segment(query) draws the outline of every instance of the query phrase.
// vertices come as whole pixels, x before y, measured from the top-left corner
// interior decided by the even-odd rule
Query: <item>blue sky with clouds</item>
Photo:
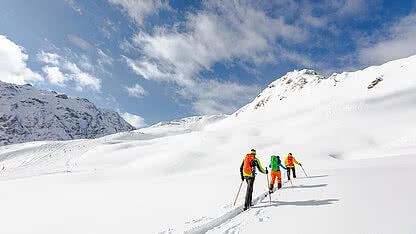
[[[179,1],[157,0],[110,0],[92,1],[70,0],[1,0],[0,5],[0,80],[19,84],[31,83],[40,88],[54,90],[74,96],[86,97],[99,106],[114,108],[129,121],[138,126],[195,115],[223,113],[231,113],[254,98],[269,83],[289,71],[306,68],[314,69],[324,74],[353,70],[416,54],[416,1],[314,0],[278,0],[274,1],[234,0]]]

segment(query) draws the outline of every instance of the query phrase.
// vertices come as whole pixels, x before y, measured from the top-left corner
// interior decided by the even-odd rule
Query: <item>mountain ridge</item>
[[[30,84],[22,85],[11,84],[0,81],[0,145],[4,145],[32,141],[55,140],[89,139],[120,132],[134,130],[135,128],[128,123],[116,112],[112,110],[103,108],[98,108],[86,98],[73,98],[69,97],[65,94],[59,94],[54,91],[41,90],[33,87]]]

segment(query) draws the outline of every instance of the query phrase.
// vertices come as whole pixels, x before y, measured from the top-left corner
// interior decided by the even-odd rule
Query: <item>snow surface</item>
[[[0,170],[1,230],[5,233],[196,233],[203,231],[210,233],[392,233],[415,233],[416,195],[413,179],[416,175],[416,80],[416,56],[355,72],[336,74],[326,78],[311,70],[294,71],[272,83],[252,102],[224,120],[212,123],[196,131],[179,131],[183,134],[163,134],[163,129],[156,133],[120,133],[96,139],[59,142],[34,142],[0,147]],[[298,179],[292,185],[286,182],[283,189],[272,194],[272,206],[264,195],[267,185],[266,176],[260,175],[256,178],[254,194],[259,200],[253,208],[241,213],[245,190],[244,184],[235,208],[232,204],[240,184],[239,167],[244,156],[251,148],[255,148],[263,165],[268,165],[271,154],[285,156],[289,151],[302,163],[309,177],[305,178],[301,168],[297,168]],[[379,78],[383,79],[372,87],[368,87]]]

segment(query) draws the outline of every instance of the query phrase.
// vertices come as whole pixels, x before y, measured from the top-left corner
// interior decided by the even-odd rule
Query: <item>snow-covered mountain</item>
[[[18,85],[6,83],[0,81],[0,145],[4,145],[31,141],[50,140],[63,140],[80,139],[84,138],[89,139],[124,131],[134,130],[135,129],[115,112],[109,109],[105,109],[97,108],[94,104],[83,98],[71,98],[64,94],[59,94],[53,91],[46,91],[37,89],[29,85]]]
[[[281,223],[279,231],[289,233],[416,233],[414,219],[416,212],[416,190],[413,185],[416,174],[416,55],[354,72],[347,72],[326,77],[320,76],[316,71],[304,70],[291,72],[270,84],[255,100],[225,119],[205,125],[203,129],[182,134],[155,134],[159,127],[165,133],[171,128],[186,129],[187,124],[160,124],[149,129],[146,134],[138,131],[116,134],[94,139],[59,142],[33,142],[0,147],[0,188],[6,193],[0,193],[2,229],[5,233],[244,233],[276,233],[276,223]],[[259,173],[254,184],[254,207],[242,213],[246,184],[241,182],[239,169],[244,156],[251,148],[255,148],[259,159],[265,167],[273,154],[285,157],[289,151],[301,163],[310,177],[305,176],[301,168],[297,167],[298,178],[289,184],[283,172],[283,188],[264,200],[268,183],[265,175]],[[241,189],[235,208],[233,204],[240,185]],[[199,122],[190,120],[183,123]]]
[[[234,113],[235,117],[242,113],[248,111],[256,110],[264,106],[271,100],[276,100],[281,101],[290,96],[296,94],[296,92],[301,90],[306,87],[312,87],[320,82],[326,78],[320,75],[316,71],[312,70],[305,69],[297,72],[297,70],[288,73],[282,77],[277,79],[267,86],[267,88],[260,93],[253,101]]]

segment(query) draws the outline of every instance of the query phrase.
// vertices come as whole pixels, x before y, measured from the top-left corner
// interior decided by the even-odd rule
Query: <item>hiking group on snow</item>
[[[267,167],[263,168],[260,161],[256,156],[256,150],[252,148],[250,153],[246,155],[240,167],[240,173],[242,181],[239,191],[244,180],[247,182],[247,187],[244,206],[244,210],[249,209],[252,205],[252,196],[254,185],[255,178],[257,169],[264,174],[268,176],[269,172]],[[292,170],[293,178],[296,178],[295,164],[300,165],[303,170],[302,164],[297,161],[290,152],[284,161],[285,166],[282,165],[281,161],[280,156],[272,155],[269,167],[271,170],[271,181],[268,185],[269,193],[270,194],[274,192],[274,185],[277,177],[277,189],[280,189],[282,186],[282,178],[280,168],[281,167],[285,169],[287,173],[287,177],[288,181],[291,181],[290,175]]]

